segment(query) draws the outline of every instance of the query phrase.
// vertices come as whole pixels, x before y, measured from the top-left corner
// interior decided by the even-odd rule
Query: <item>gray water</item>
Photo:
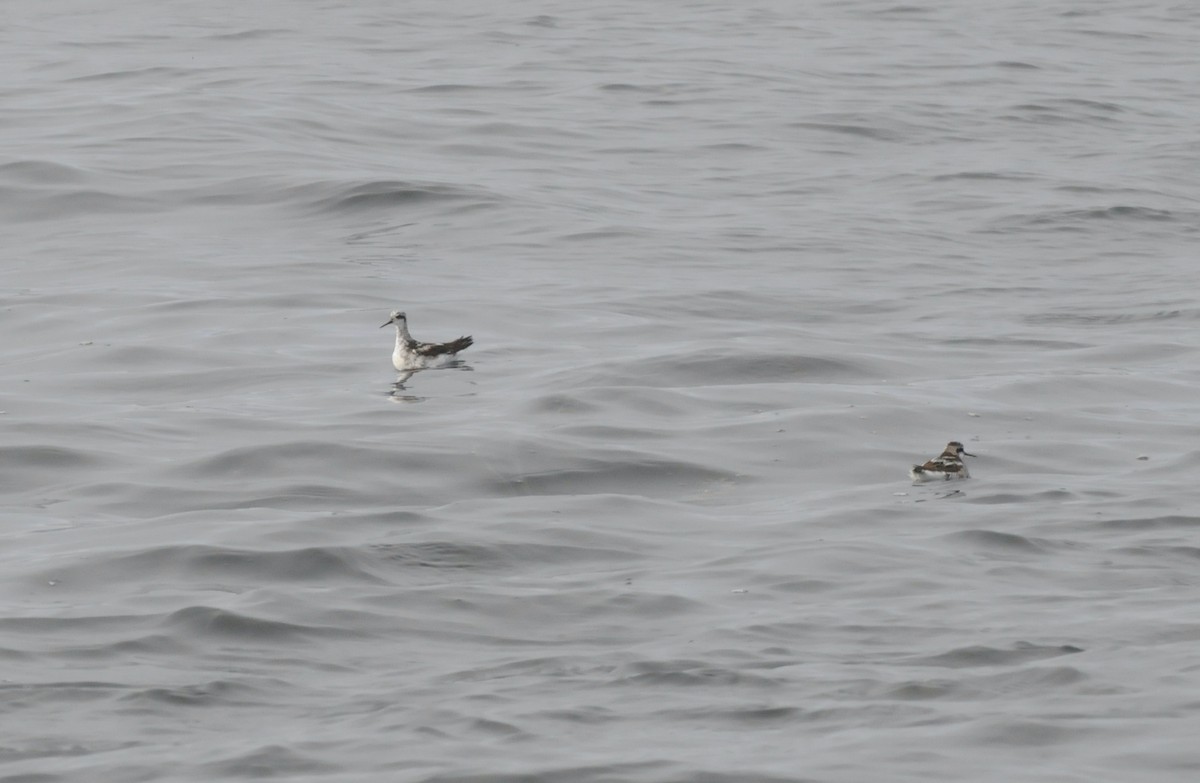
[[[0,223],[3,227],[0,440],[0,781],[253,780],[512,783],[858,783],[874,781],[1183,781],[1200,772],[1200,521],[1196,247],[1200,232],[1198,6],[1182,2],[897,2],[449,3],[7,3],[0,39]],[[475,336],[462,368],[419,372],[397,386],[385,318],[403,307],[419,340]],[[913,488],[906,471],[957,438],[976,454],[969,482]]]

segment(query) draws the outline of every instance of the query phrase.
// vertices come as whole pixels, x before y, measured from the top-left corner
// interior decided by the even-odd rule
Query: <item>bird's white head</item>
[[[379,327],[381,328],[394,324],[399,326],[406,324],[406,314],[402,311],[396,310],[391,312],[389,320]]]

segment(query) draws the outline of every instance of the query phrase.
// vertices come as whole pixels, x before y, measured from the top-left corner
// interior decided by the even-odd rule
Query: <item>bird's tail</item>
[[[446,344],[450,353],[457,353],[473,345],[473,338],[470,336],[463,336]]]

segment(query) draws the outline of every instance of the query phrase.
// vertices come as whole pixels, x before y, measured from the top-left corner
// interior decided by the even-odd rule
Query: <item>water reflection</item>
[[[407,388],[406,384],[419,370],[406,370],[398,373],[396,381],[392,385],[391,389],[388,394],[389,399],[394,402],[415,403],[424,401],[426,398],[410,394]]]
[[[398,372],[396,379],[392,384],[388,394],[389,399],[394,402],[416,403],[424,401],[429,398],[412,394],[407,383],[419,373],[444,370],[454,370],[472,372],[473,368],[461,360],[457,360],[440,368],[419,368],[406,370]]]

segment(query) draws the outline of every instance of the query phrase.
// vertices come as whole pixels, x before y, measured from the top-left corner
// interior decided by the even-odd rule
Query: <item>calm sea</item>
[[[1200,772],[1200,402],[1198,5],[1176,1],[901,3],[872,0],[721,2],[30,2],[5,3],[0,76],[0,365],[0,783],[274,780],[364,783],[1075,783],[1192,781]],[[404,309],[418,340],[475,336],[463,367],[395,377],[389,310]],[[913,488],[906,472],[954,439],[976,454],[969,482]]]

